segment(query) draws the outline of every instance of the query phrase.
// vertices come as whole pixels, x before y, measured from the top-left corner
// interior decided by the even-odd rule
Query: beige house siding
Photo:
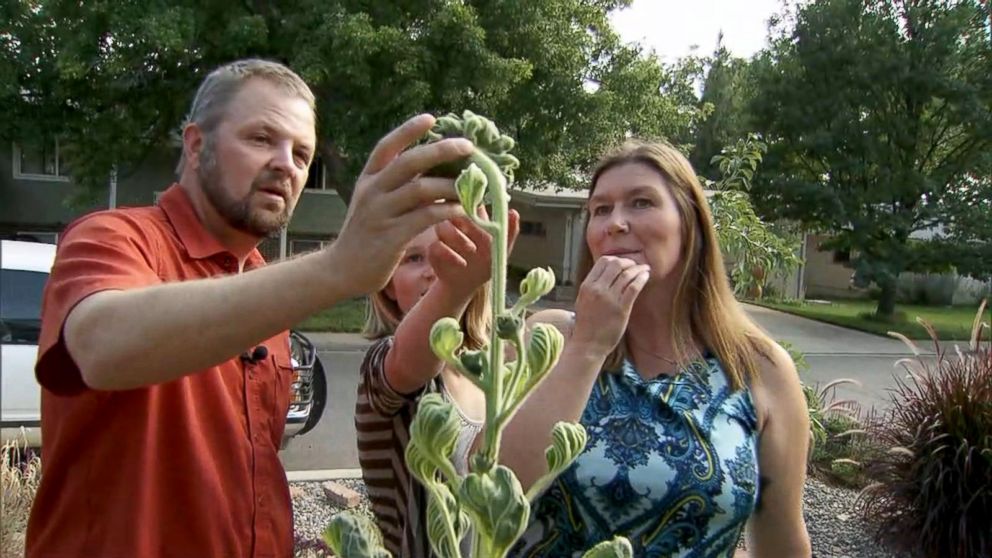
[[[511,265],[522,267],[551,266],[560,278],[563,271],[562,262],[562,255],[565,243],[564,216],[558,211],[540,208],[530,208],[522,206],[515,207],[520,213],[522,229],[512,253],[510,260]],[[531,227],[537,227],[539,231],[527,230]]]
[[[828,238],[823,235],[812,235],[807,236],[806,247],[805,282],[806,298],[832,297],[853,298],[862,298],[867,297],[867,290],[855,288],[851,283],[853,269],[845,265],[842,261],[838,261],[838,254],[830,250],[821,250],[820,245]]]

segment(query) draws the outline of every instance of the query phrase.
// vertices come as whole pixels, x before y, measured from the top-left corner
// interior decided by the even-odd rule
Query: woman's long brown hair
[[[673,331],[676,359],[681,362],[691,358],[692,349],[699,342],[719,359],[731,385],[735,390],[751,383],[757,376],[757,360],[759,355],[769,355],[774,342],[746,314],[734,296],[728,280],[711,213],[702,187],[688,160],[669,143],[629,141],[616,150],[604,156],[594,170],[589,196],[595,191],[599,178],[608,170],[624,164],[638,163],[653,169],[659,173],[670,190],[681,216],[683,245],[683,265],[673,301]],[[626,331],[624,337],[606,360],[606,370],[619,370],[627,356]],[[584,280],[595,262],[583,235],[583,249],[579,264],[579,283]]]

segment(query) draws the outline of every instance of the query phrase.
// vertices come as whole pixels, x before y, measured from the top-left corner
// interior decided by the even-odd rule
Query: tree
[[[876,284],[881,291],[875,315],[888,319],[894,315],[897,276],[904,271],[945,271],[970,259],[989,244],[968,231],[969,219],[956,219],[960,205],[952,201],[971,181],[984,182],[989,176],[992,139],[992,47],[988,31],[988,15],[977,0],[826,0],[799,6],[794,23],[757,62],[758,92],[751,104],[757,128],[770,145],[761,177],[752,193],[760,212],[769,217],[790,217],[833,236],[828,247],[851,250],[857,284]],[[947,234],[951,223],[956,234]]]
[[[703,178],[707,186],[715,191],[710,200],[714,222],[722,252],[733,264],[731,274],[736,295],[761,300],[767,280],[773,276],[790,273],[802,262],[797,255],[802,238],[786,224],[775,225],[765,222],[756,214],[749,193],[757,171],[767,147],[755,134],[749,135],[724,148],[711,159],[720,179],[713,181]]]
[[[318,149],[334,186],[347,201],[365,154],[380,136],[412,114],[468,108],[497,119],[518,142],[523,165],[517,178],[575,188],[602,148],[632,133],[685,138],[697,109],[680,105],[664,92],[679,74],[621,42],[609,26],[608,11],[626,6],[631,0],[523,0],[495,1],[405,0],[397,2],[350,0],[253,0],[82,2],[63,0],[9,0],[0,10],[0,115],[0,140],[23,141],[33,135],[59,135],[74,177],[84,193],[102,186],[114,165],[122,176],[139,166],[148,155],[173,140],[198,82],[215,66],[239,57],[256,56],[283,61],[300,73],[318,95]]]
[[[706,118],[697,126],[690,160],[695,168],[699,170],[710,179],[715,180],[719,179],[719,173],[710,163],[713,158],[721,153],[723,148],[731,145],[739,138],[744,138],[753,127],[749,120],[748,105],[754,94],[754,85],[748,61],[731,55],[723,45],[721,35],[716,49],[707,62],[708,67],[700,101],[700,108],[707,113]]]

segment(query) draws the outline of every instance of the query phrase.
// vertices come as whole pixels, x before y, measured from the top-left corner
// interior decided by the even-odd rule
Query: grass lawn
[[[874,312],[876,305],[875,301],[867,300],[834,300],[827,304],[808,303],[754,302],[748,302],[816,320],[885,336],[889,330],[901,333],[914,340],[929,340],[929,336],[924,328],[916,322],[916,318],[920,317],[929,322],[936,330],[941,340],[967,340],[970,336],[973,322],[978,306],[935,307],[898,304],[895,312],[903,319],[890,323],[880,322],[865,316]],[[989,320],[989,310],[986,309],[984,322]]]
[[[312,316],[294,328],[301,331],[342,332],[360,332],[365,322],[366,302],[365,298],[347,300],[333,307]]]

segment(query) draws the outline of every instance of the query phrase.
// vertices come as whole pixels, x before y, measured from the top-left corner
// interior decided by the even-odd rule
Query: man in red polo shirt
[[[288,409],[292,371],[286,330],[311,314],[344,299],[377,290],[386,283],[408,239],[432,224],[459,214],[452,181],[418,176],[434,165],[464,157],[472,147],[462,139],[406,149],[433,125],[430,115],[413,118],[378,142],[360,177],[338,240],[322,251],[266,267],[256,247],[261,239],[287,223],[301,194],[316,147],[314,97],[304,82],[282,64],[246,59],[216,69],[201,83],[184,130],[178,182],[163,194],[157,206],[99,212],[76,221],[64,232],[45,294],[37,375],[42,386],[43,474],[27,530],[28,558],[290,557],[293,550],[292,514],[287,482],[277,454]]]

